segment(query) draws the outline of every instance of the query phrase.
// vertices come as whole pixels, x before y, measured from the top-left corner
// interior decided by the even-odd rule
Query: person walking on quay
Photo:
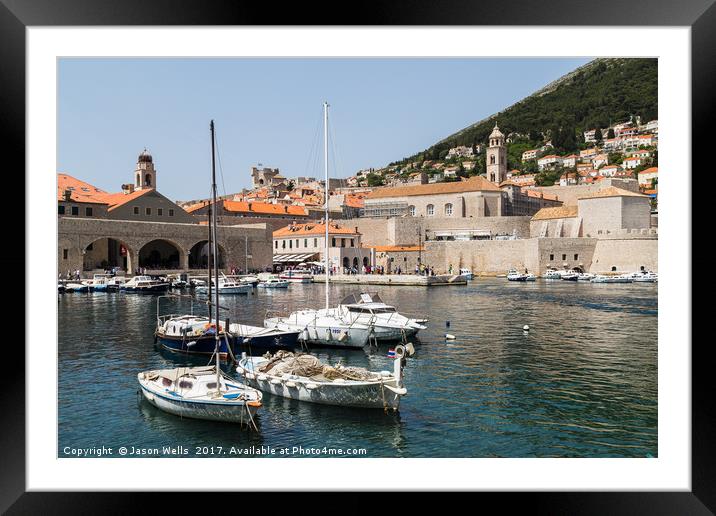
[[[451,263],[449,266],[449,271],[448,271],[451,276],[453,273],[453,267]]]

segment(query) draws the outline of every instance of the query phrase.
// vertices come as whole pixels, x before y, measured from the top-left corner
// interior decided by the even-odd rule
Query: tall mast
[[[325,298],[326,310],[329,310],[329,279],[330,275],[329,268],[329,193],[328,166],[328,103],[324,101],[324,171],[325,175],[324,196],[325,204],[324,208],[325,212]]]
[[[207,279],[208,283],[209,319],[211,319],[211,308],[212,288],[211,267],[212,245],[212,207],[210,203],[207,213],[208,217],[208,221],[207,225],[208,229],[207,260]]]
[[[212,212],[212,219],[211,224],[213,231],[213,243],[214,268],[215,286],[214,290],[215,296],[215,346],[216,368],[216,376],[217,392],[220,392],[220,370],[219,347],[219,291],[218,268],[218,262],[217,258],[218,254],[216,224],[217,224],[216,213],[216,208]],[[217,195],[215,172],[215,135],[214,122],[212,119],[210,124],[211,136],[212,162],[212,204],[215,208]]]

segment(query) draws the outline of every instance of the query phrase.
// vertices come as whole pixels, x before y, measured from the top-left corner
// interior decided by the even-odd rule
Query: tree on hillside
[[[541,142],[542,141],[542,137],[541,133],[535,130],[531,130],[529,133],[529,137],[530,141],[537,143]]]
[[[382,186],[383,184],[383,180],[382,176],[373,173],[369,173],[366,178],[368,187],[373,187]]]
[[[595,130],[594,141],[595,139],[595,145],[597,145],[601,144],[603,140],[601,127],[597,126]]]
[[[609,127],[607,137],[608,139],[612,139],[616,137],[615,136],[614,129]]]

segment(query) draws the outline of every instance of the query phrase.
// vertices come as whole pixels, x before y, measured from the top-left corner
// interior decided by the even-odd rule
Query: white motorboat
[[[222,275],[218,280],[218,291],[220,295],[239,294],[248,294],[252,292],[252,285],[244,283],[243,284],[239,281],[229,278],[222,274]],[[196,293],[208,293],[209,288],[206,284],[202,286],[196,286]],[[213,279],[211,281],[211,290],[216,289],[217,282]]]
[[[89,286],[81,283],[75,282],[68,282],[64,284],[64,292],[89,292],[90,288]]]
[[[341,317],[331,313],[322,313],[318,310],[308,309],[294,312],[284,317],[270,317],[265,319],[264,326],[284,331],[300,331],[299,338],[308,343],[321,346],[343,348],[363,348],[374,334],[372,326],[355,322],[348,321]]]
[[[234,380],[223,373],[220,368],[220,324],[214,324],[214,365],[202,367],[184,367],[140,372],[137,376],[144,398],[158,408],[168,413],[179,416],[206,420],[249,423],[256,427],[253,418],[255,413],[262,405],[262,393],[258,390]],[[208,304],[210,311],[207,323],[219,322],[219,289],[214,289],[212,293],[215,297]],[[216,204],[216,193],[214,147],[214,125],[212,120],[211,124],[212,146],[212,202]],[[216,212],[214,211],[210,232],[214,256],[219,255],[216,240]],[[202,331],[202,321],[192,321],[190,325],[194,330]],[[215,284],[219,284],[218,264],[214,259],[214,276]],[[176,325],[177,321],[170,317],[166,324]],[[172,329],[175,333],[177,328]]]
[[[473,273],[470,269],[466,268],[460,268],[459,271],[459,275],[466,278],[467,280],[471,280],[475,277]]]
[[[577,281],[579,277],[579,273],[575,271],[564,271],[561,275],[561,279],[567,281]]]
[[[548,269],[542,276],[543,279],[557,280],[561,279],[563,270],[561,271],[554,269]]]
[[[129,293],[162,293],[167,291],[170,285],[169,282],[160,280],[144,275],[139,275],[133,277],[124,283],[119,287],[121,291]]]
[[[658,282],[658,274],[652,271],[641,271],[630,274],[630,276],[634,282],[647,282],[651,283]]]
[[[232,379],[213,366],[192,367],[147,371],[138,373],[138,380],[144,398],[150,403],[165,412],[179,416],[207,420],[246,423],[251,422],[258,409],[262,406],[262,393],[256,389]]]
[[[91,280],[82,281],[82,284],[87,285],[91,290],[99,292],[118,291],[120,287],[124,282],[122,278],[117,278],[109,274],[94,274]]]
[[[281,279],[277,275],[272,275],[263,280],[258,283],[257,287],[264,288],[289,288],[289,281]]]
[[[522,282],[527,281],[527,274],[518,273],[516,269],[510,269],[508,272],[506,278],[507,276],[508,281],[518,281]]]
[[[249,276],[243,276],[239,278],[239,282],[243,284],[248,284],[252,286],[257,286],[259,282],[259,278],[255,276],[251,275],[247,275]]]
[[[408,393],[403,381],[403,371],[407,355],[413,352],[412,346],[397,346],[392,371],[371,372],[367,369],[340,365],[332,366],[323,363],[314,355],[278,352],[272,356],[268,354],[262,357],[248,357],[243,354],[236,371],[244,377],[248,384],[264,392],[301,401],[338,406],[398,410],[401,398]]]
[[[527,273],[523,276],[525,276],[525,281],[536,281],[537,278],[536,275],[535,275],[531,273]]]
[[[281,280],[285,280],[294,283],[312,283],[312,274],[308,271],[297,269],[289,269],[280,274],[279,277]]]
[[[591,281],[591,279],[595,277],[595,274],[582,272],[583,273],[578,273],[577,281]]]
[[[632,283],[633,279],[627,274],[610,276],[604,275],[597,275],[591,279],[591,282],[596,283]]]
[[[374,336],[378,341],[389,340],[398,340],[414,336],[420,330],[426,329],[427,319],[410,318],[398,313],[395,307],[384,303],[377,293],[359,293],[350,295],[343,299],[337,307],[326,310],[319,310],[319,312],[340,316],[343,320],[364,324],[373,328]]]

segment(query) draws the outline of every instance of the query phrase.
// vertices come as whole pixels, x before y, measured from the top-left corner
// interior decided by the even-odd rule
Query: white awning
[[[301,254],[288,254],[274,255],[273,259],[273,263],[300,263],[304,262],[310,258],[314,257],[318,253],[305,253]]]

